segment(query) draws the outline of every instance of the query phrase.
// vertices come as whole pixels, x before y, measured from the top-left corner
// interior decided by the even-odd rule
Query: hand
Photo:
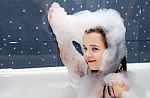
[[[64,9],[64,8],[61,7],[58,3],[54,2],[51,6],[48,12],[48,21],[50,22],[53,15],[55,15],[56,16],[57,15],[60,19],[60,15],[67,15],[67,14]]]
[[[127,84],[123,83],[122,81],[116,80],[117,81],[113,81],[109,84],[108,88],[111,96],[117,98],[121,98],[121,97],[123,93],[123,92],[128,91],[129,88]]]
[[[106,82],[108,89],[107,87],[109,94],[110,94],[112,98],[121,98],[121,97],[123,93],[123,92],[128,91],[128,90],[129,89],[128,82],[127,78],[126,78],[124,73],[113,73],[106,75],[104,78],[105,84]]]

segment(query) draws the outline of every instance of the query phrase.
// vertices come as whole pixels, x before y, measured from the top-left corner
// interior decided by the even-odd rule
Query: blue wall
[[[59,2],[61,6],[65,8],[68,13],[71,14],[75,12],[87,9],[93,11],[95,11],[100,8],[111,8],[115,9],[120,12],[122,17],[124,18],[127,29],[126,37],[127,41],[128,55],[128,62],[150,62],[150,5],[150,0],[1,0],[0,3],[0,68],[26,68],[31,67],[62,66],[62,64],[59,55],[59,50],[57,46],[57,42],[51,28],[48,23],[47,18],[47,13],[50,6],[54,1]]]

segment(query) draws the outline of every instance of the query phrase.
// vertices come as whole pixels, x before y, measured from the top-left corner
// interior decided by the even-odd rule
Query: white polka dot
[[[73,11],[74,11],[74,8],[70,9]]]
[[[123,5],[121,8],[122,9],[124,9]]]
[[[36,40],[39,40],[37,37]]]
[[[2,68],[3,64],[3,63],[0,64]]]
[[[137,20],[133,20],[134,24],[136,21]]]
[[[140,25],[140,29],[141,28],[144,26]]]
[[[136,40],[138,40],[138,37],[136,37]]]
[[[81,8],[83,8],[82,4],[80,7]]]
[[[93,8],[93,5],[91,5],[91,8]]]
[[[138,4],[137,8],[141,7],[139,6]]]
[[[118,1],[119,0],[115,0],[116,4]]]
[[[140,15],[136,14],[137,17]]]
[[[50,5],[48,4],[47,2],[46,6]]]
[[[36,27],[36,29],[39,29],[39,27]]]
[[[42,10],[39,10],[39,12],[42,12]]]
[[[149,40],[147,43],[148,44],[150,44]]]
[[[9,38],[12,36],[8,35]]]
[[[27,11],[24,9],[21,11],[24,13]]]
[[[12,48],[15,50],[16,50],[16,47]]]
[[[42,61],[45,61],[44,57],[43,59],[42,57]]]
[[[135,48],[132,47],[131,49],[133,50]]]
[[[52,57],[55,59],[56,57],[57,56]]]
[[[142,54],[145,52],[141,51],[141,55]]]
[[[12,54],[7,55],[10,57],[11,55]]]
[[[41,51],[36,52],[39,54],[40,52]]]
[[[12,64],[14,64],[13,60],[11,63]]]
[[[19,38],[19,42],[20,41],[23,39]]]
[[[108,4],[109,2],[110,1],[105,2]]]
[[[127,42],[129,44],[132,42]]]
[[[144,30],[144,33],[146,33],[146,30]]]
[[[3,37],[3,41],[6,41],[5,37],[4,39]]]
[[[131,6],[131,9],[133,9],[133,6]]]
[[[144,48],[146,48],[146,45],[143,45]]]
[[[63,1],[66,2],[66,0]]]
[[[143,13],[145,10],[146,9],[142,9]]]
[[[142,19],[144,20],[146,18],[143,17]]]
[[[150,38],[148,37],[147,38],[148,41]]]
[[[97,7],[99,8],[100,6],[98,3]]]
[[[44,21],[43,24],[46,24]]]
[[[125,15],[128,15],[128,13],[125,13]]]
[[[25,52],[21,51],[21,55],[22,54]]]
[[[129,26],[130,24],[131,23],[126,24]]]
[[[134,35],[137,33],[133,32],[133,36]]]
[[[20,29],[22,29],[21,25],[19,28]]]
[[[148,5],[148,2],[144,3],[147,5]]]
[[[0,48],[0,51],[4,49]]]
[[[9,23],[12,23],[12,20],[10,20]]]
[[[53,50],[49,49],[50,52]]]
[[[137,56],[137,53],[135,53],[135,56]]]
[[[144,57],[144,61],[147,61],[146,57],[145,59]]]
[[[30,60],[28,63],[29,64],[31,64]]]
[[[30,47],[31,50],[34,50],[32,49],[34,48]]]
[[[4,47],[5,46],[8,44],[4,43]]]
[[[47,43],[44,43],[44,45],[47,45]]]

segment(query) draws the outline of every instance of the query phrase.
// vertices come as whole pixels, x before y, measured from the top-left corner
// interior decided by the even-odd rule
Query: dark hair
[[[120,68],[116,70],[116,73],[120,72],[127,71],[127,62],[126,57],[125,55],[121,61],[121,65]]]
[[[103,27],[99,26],[98,27],[87,29],[89,30],[85,30],[85,34],[86,32],[87,34],[95,32],[101,34],[102,38],[103,43],[104,41],[105,48],[108,48],[108,46],[106,38],[106,34],[105,33],[107,32]]]

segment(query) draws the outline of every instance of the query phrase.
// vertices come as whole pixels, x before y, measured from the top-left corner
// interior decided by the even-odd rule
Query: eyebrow
[[[98,45],[89,45],[92,47],[101,47]],[[86,47],[84,44],[83,47]]]

